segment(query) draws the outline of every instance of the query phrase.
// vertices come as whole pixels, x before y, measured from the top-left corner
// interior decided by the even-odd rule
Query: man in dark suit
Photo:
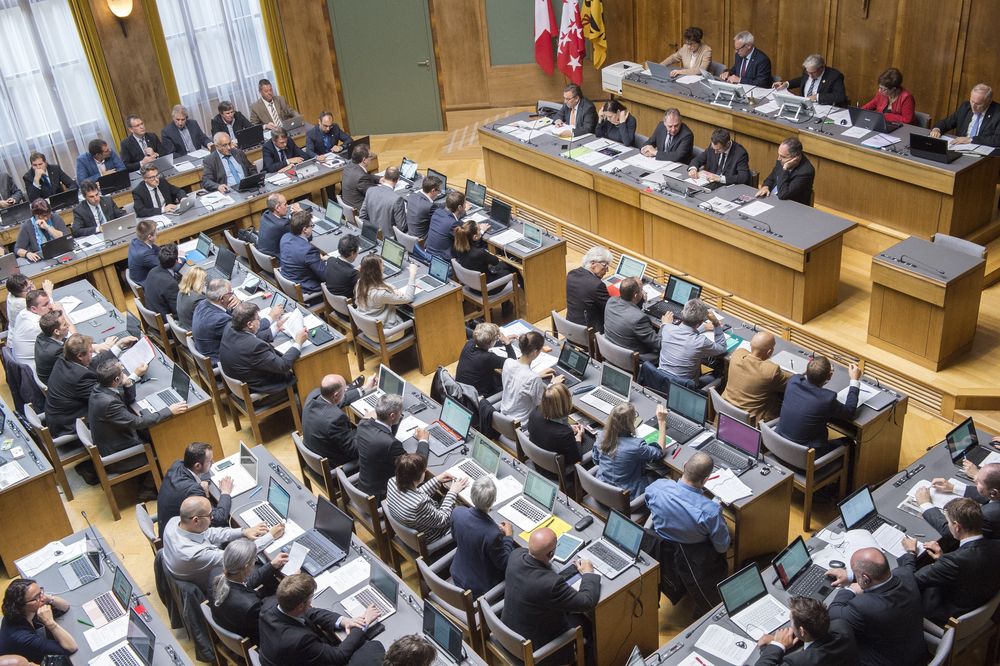
[[[281,272],[287,280],[301,284],[303,294],[321,292],[320,281],[325,278],[326,265],[318,249],[311,244],[313,223],[310,211],[301,211],[292,214],[289,233],[281,237],[279,250]]]
[[[342,130],[334,121],[333,114],[328,111],[322,111],[318,119],[318,123],[308,130],[306,134],[306,149],[317,155],[322,155],[330,153],[341,153],[346,145],[352,141],[351,136]]]
[[[795,201],[804,205],[811,206],[815,170],[803,151],[801,141],[791,136],[778,146],[778,157],[773,169],[756,193],[756,197],[767,197],[773,194],[779,199]]]
[[[160,140],[155,133],[146,131],[144,120],[136,115],[131,115],[126,118],[126,125],[130,131],[129,135],[122,140],[120,147],[121,158],[127,171],[136,171],[161,155],[162,148]]]
[[[642,310],[644,295],[641,281],[636,278],[627,278],[618,284],[619,295],[608,300],[605,309],[604,333],[609,342],[639,353],[641,358],[656,364],[659,357],[661,340],[660,333],[654,326],[650,318]]]
[[[801,96],[823,105],[831,105],[839,107],[847,107],[848,103],[843,74],[834,68],[826,66],[823,57],[819,54],[810,54],[803,63],[803,71],[801,77],[773,83],[773,88],[782,90],[787,89],[796,90],[801,88]]]
[[[448,261],[452,258],[452,250],[454,242],[454,230],[462,224],[462,219],[467,211],[467,206],[464,192],[453,190],[446,196],[444,206],[436,209],[432,214],[425,241],[424,248],[427,253],[437,256]]]
[[[420,190],[411,192],[406,200],[406,233],[417,238],[425,238],[428,232],[432,215],[439,206],[434,200],[440,195],[442,183],[436,176],[425,176],[422,181]]]
[[[750,185],[752,177],[749,165],[749,155],[743,146],[733,140],[728,130],[722,128],[718,128],[713,131],[710,141],[710,147],[694,157],[689,166],[688,175],[692,178],[701,177],[713,184],[724,185],[738,184]]]
[[[68,336],[64,344],[62,356],[56,358],[47,384],[48,388],[46,403],[46,422],[53,436],[57,437],[75,432],[75,419],[87,416],[90,393],[97,384],[97,376],[91,368],[115,359],[114,350],[102,351],[95,355],[95,348],[90,337],[79,333]],[[135,342],[135,338],[127,337],[118,342],[123,346]]]
[[[827,610],[821,601],[806,597],[792,597],[789,601],[791,627],[779,629],[774,635],[766,634],[759,640],[760,654],[755,666],[776,666],[781,663],[790,666],[839,666],[859,663],[852,630],[846,622],[840,619],[831,621]],[[802,650],[789,651],[801,644]]]
[[[20,191],[12,177],[6,173],[0,173],[0,209],[7,208],[18,203],[22,203],[26,201],[24,193]]]
[[[219,351],[219,360],[222,369],[229,377],[246,382],[252,392],[271,394],[282,392],[296,381],[291,369],[301,353],[301,348],[308,335],[305,329],[298,331],[294,337],[292,346],[283,355],[257,336],[261,323],[257,305],[245,301],[234,308],[230,325],[224,330]]]
[[[147,165],[142,168],[142,181],[132,191],[135,213],[138,218],[150,217],[171,212],[177,208],[177,204],[186,197],[186,192],[170,183],[167,179],[161,178],[158,170],[155,166]]]
[[[302,162],[315,156],[312,152],[301,149],[284,129],[280,127],[272,131],[271,140],[265,143],[263,147],[263,170],[268,173],[274,173],[287,171]]]
[[[87,423],[94,442],[103,457],[143,444],[144,439],[139,432],[174,415],[187,411],[187,403],[183,401],[172,404],[154,413],[142,411],[138,414],[130,408],[136,400],[135,383],[118,360],[108,360],[96,368],[97,385],[90,394]],[[147,463],[146,455],[141,453],[107,466],[108,471],[118,473],[132,470]],[[145,365],[135,370],[140,376],[145,373]]]
[[[315,580],[307,573],[297,573],[284,578],[278,585],[276,598],[267,600],[261,609],[259,624],[259,655],[262,666],[283,666],[287,664],[298,666],[380,666],[386,650],[379,641],[367,641],[365,627],[376,622],[379,614],[375,606],[370,606],[361,617],[350,618],[331,611],[312,607],[311,603],[317,587]],[[339,629],[347,631],[347,637],[341,642],[334,633]]]
[[[358,269],[354,266],[359,250],[358,236],[351,234],[343,234],[338,242],[338,256],[330,256],[326,261],[325,282],[327,288],[332,294],[352,299],[358,279]]]
[[[355,430],[344,411],[345,406],[349,405],[374,389],[378,377],[374,373],[362,388],[351,387],[348,391],[346,379],[339,375],[331,374],[323,377],[320,387],[312,390],[304,401],[302,413],[303,443],[313,452],[328,459],[331,469],[357,461],[358,457],[355,441]]]
[[[841,588],[829,605],[830,620],[844,620],[854,632],[860,664],[864,666],[914,666],[925,663],[926,648],[923,636],[923,612],[920,593],[912,571],[907,567],[900,566],[891,571],[885,555],[878,548],[861,548],[852,555],[850,563],[850,574],[844,569],[831,569],[827,573],[834,581],[834,586]]]
[[[849,365],[850,387],[844,403],[839,402],[836,393],[823,387],[833,378],[833,369],[828,359],[821,355],[815,355],[808,363],[805,374],[792,376],[787,383],[780,413],[779,430],[783,436],[797,443],[816,448],[816,457],[820,457],[832,447],[844,442],[828,442],[827,423],[832,419],[852,420],[858,404],[861,370],[853,363]]]
[[[99,185],[94,180],[85,180],[79,185],[84,198],[73,210],[72,233],[74,237],[82,237],[98,233],[102,225],[125,214],[124,210],[119,208],[111,196],[102,196]]]
[[[379,184],[379,178],[373,174],[369,173],[369,169],[377,160],[377,155],[371,152],[366,144],[354,145],[349,163],[345,166],[342,178],[342,198],[346,204],[352,207],[355,211],[359,210],[364,201],[365,192],[370,188]]]
[[[530,640],[533,645],[543,646],[575,625],[580,625],[580,617],[570,615],[587,613],[595,608],[600,597],[601,577],[594,570],[591,561],[582,558],[575,566],[568,566],[559,573],[554,572],[551,563],[557,541],[555,533],[549,527],[534,530],[529,539],[527,549],[520,549],[510,554],[505,577],[505,600],[501,619],[507,627]],[[582,576],[577,592],[566,581],[579,572]],[[573,647],[559,651],[562,664],[572,657]]]
[[[197,350],[217,364],[223,335],[232,320],[230,309],[239,301],[233,296],[231,283],[227,280],[220,278],[209,280],[206,290],[206,297],[196,305],[192,318],[192,336]],[[278,322],[284,311],[281,305],[271,309],[267,318],[262,318],[256,336],[265,343],[270,343],[279,327]]]
[[[572,136],[578,136],[594,133],[597,125],[597,112],[593,103],[583,95],[582,89],[577,84],[569,84],[564,89],[563,95],[564,103],[555,116],[555,124],[558,128],[566,124],[573,127]]]
[[[1000,147],[1000,104],[993,101],[993,93],[991,87],[982,82],[973,87],[968,101],[961,104],[955,112],[936,123],[931,131],[930,135],[936,138],[947,132],[954,132],[955,136],[951,143],[959,144],[972,143]]]
[[[243,151],[235,147],[231,138],[224,132],[217,132],[213,138],[215,149],[202,162],[202,185],[206,190],[224,193],[236,189],[243,178],[256,174],[258,169],[250,162]]]
[[[33,201],[39,198],[47,198],[57,193],[77,187],[76,182],[57,165],[48,165],[44,154],[34,151],[29,158],[31,168],[23,175],[28,201]]]
[[[228,591],[221,603],[210,602],[209,606],[214,620],[221,627],[239,636],[248,638],[253,645],[259,645],[259,619],[264,600],[274,595],[278,582],[277,575],[288,561],[288,552],[279,552],[268,562],[254,566],[257,552],[254,542],[246,537],[229,542],[226,546],[223,558]]]
[[[236,133],[244,129],[251,127],[252,123],[240,112],[236,110],[231,101],[222,101],[218,106],[218,114],[212,118],[210,128],[213,135],[222,132],[228,134],[231,139],[235,139]]]
[[[189,119],[187,109],[181,105],[175,105],[172,110],[172,123],[165,126],[162,132],[162,146],[163,154],[173,154],[175,158],[203,149],[209,148],[211,142],[209,138],[202,130],[196,120]]]
[[[35,341],[34,350],[35,372],[37,376],[43,383],[47,383],[57,359],[63,355],[63,347],[66,337],[71,332],[61,310],[52,310],[42,315],[39,321],[40,332]]]
[[[159,247],[155,242],[156,238],[156,223],[151,220],[141,220],[136,227],[136,237],[130,241],[127,264],[131,280],[140,284],[144,283],[150,270],[159,265],[158,257]],[[145,186],[140,184],[139,188]]]
[[[965,488],[958,488],[949,480],[942,478],[933,479],[932,484],[936,490],[949,493],[954,492],[976,501],[982,505],[983,519],[983,535],[990,539],[1000,539],[1000,463],[985,464],[980,468],[966,459],[963,463],[965,473],[974,480],[974,484],[962,484]],[[917,488],[916,498],[924,519],[938,531],[942,538],[941,543],[953,542],[947,520],[941,509],[932,504],[929,488]]]
[[[402,398],[393,394],[383,394],[376,403],[374,418],[365,418],[359,422],[355,435],[355,443],[359,458],[359,475],[357,485],[362,491],[381,500],[385,498],[388,479],[395,475],[395,460],[406,452],[395,435],[402,417]],[[422,428],[417,428],[413,435],[418,441],[416,453],[426,458],[429,454],[428,432]]]
[[[950,500],[944,509],[950,535],[958,544],[958,549],[945,553],[938,542],[926,542],[925,547],[933,562],[917,569],[917,541],[909,537],[903,538],[903,546],[907,551],[898,561],[898,565],[915,571],[915,578],[922,595],[924,617],[944,627],[950,617],[958,617],[988,602],[1000,589],[1000,569],[995,565],[1000,559],[1000,541],[983,538],[983,512],[979,503],[969,497]]]
[[[566,283],[567,319],[571,322],[592,327],[598,332],[603,332],[605,323],[605,308],[610,296],[606,286],[602,280],[606,274],[613,256],[605,247],[592,247],[581,260],[581,267],[574,269],[568,273]]]
[[[165,322],[167,314],[177,316],[178,275],[174,270],[177,265],[178,255],[177,245],[173,242],[160,247],[157,254],[158,265],[150,270],[144,283],[144,306],[163,315]]]
[[[182,502],[188,497],[197,496],[209,498],[208,487],[211,480],[211,469],[214,457],[211,445],[204,442],[192,442],[186,447],[183,459],[174,461],[163,476],[157,499],[157,521],[159,526],[165,526],[170,519],[179,515]],[[210,520],[212,526],[221,527],[228,527],[232,498],[233,479],[225,475],[218,484],[220,492],[217,504],[211,511]]]
[[[453,583],[460,588],[472,590],[474,598],[478,598],[503,581],[511,552],[517,547],[512,537],[513,527],[506,521],[501,521],[499,527],[488,514],[496,499],[496,485],[489,476],[475,479],[470,490],[473,508],[457,507],[452,510],[451,530],[456,546],[455,555],[450,566],[450,571]]]
[[[382,238],[393,238],[395,228],[403,229],[406,227],[406,213],[404,199],[395,189],[400,177],[399,167],[391,166],[385,170],[378,186],[368,189],[358,216],[362,223],[368,223],[375,224],[382,232]]]
[[[679,162],[686,165],[692,160],[694,140],[692,131],[683,123],[679,110],[672,108],[665,112],[662,122],[658,124],[654,132],[643,146],[641,150],[642,156],[653,157],[657,160]]]
[[[755,48],[753,35],[747,31],[742,31],[734,37],[735,58],[733,67],[729,70],[723,72],[720,78],[730,83],[746,84],[769,89],[773,83],[771,71],[771,61],[765,53]]]
[[[267,209],[262,215],[259,225],[257,249],[262,252],[277,258],[280,253],[280,241],[285,234],[290,232],[290,223],[291,213],[301,210],[298,204],[289,205],[284,195],[278,191],[268,196],[267,203]]]

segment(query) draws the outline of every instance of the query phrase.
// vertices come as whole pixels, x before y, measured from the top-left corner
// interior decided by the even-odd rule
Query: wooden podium
[[[868,335],[868,342],[935,371],[939,370],[969,349],[975,336],[985,272],[985,258],[944,247],[916,237],[911,237],[874,256],[871,270],[872,288]]]

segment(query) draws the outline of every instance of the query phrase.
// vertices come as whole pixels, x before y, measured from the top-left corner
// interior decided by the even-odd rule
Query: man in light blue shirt
[[[699,299],[692,299],[685,304],[680,314],[680,322],[674,326],[672,318],[661,326],[661,344],[658,368],[680,379],[706,387],[714,379],[714,374],[701,375],[701,363],[717,356],[724,356],[727,349],[726,337],[718,316]],[[702,334],[702,327],[705,322],[711,323],[713,328],[711,341]]]
[[[726,555],[731,539],[720,505],[703,494],[704,483],[713,472],[713,459],[705,453],[697,452],[684,464],[682,478],[678,481],[660,479],[649,485],[645,493],[655,533],[664,540],[664,554],[661,558],[670,586],[691,594],[695,603],[695,617],[701,615],[720,601],[716,586],[728,573]]]

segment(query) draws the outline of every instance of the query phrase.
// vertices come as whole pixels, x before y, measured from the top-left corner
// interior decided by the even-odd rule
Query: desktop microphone
[[[302,486],[282,468],[274,462],[270,462],[269,465],[272,470],[287,483],[294,484],[298,490],[302,490]]]
[[[766,233],[773,236],[777,238],[782,238],[784,235],[774,231],[769,224],[765,222],[760,220],[754,219],[752,226],[753,229]]]

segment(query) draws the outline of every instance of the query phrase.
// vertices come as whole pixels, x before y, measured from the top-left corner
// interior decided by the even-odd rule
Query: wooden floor
[[[455,186],[462,187],[467,177],[483,182],[485,175],[476,137],[476,127],[485,122],[508,115],[515,110],[452,112],[448,117],[449,132],[373,137],[372,144],[383,166],[399,163],[404,156],[445,173]],[[87,486],[75,472],[67,472],[75,493],[75,501],[65,504],[75,530],[83,529],[85,524],[80,512],[85,511],[102,532],[143,591],[151,592],[150,599],[157,612],[164,612],[156,596],[152,570],[152,553],[137,527],[132,511],[124,511],[121,521],[113,521],[101,488]],[[869,290],[868,277],[869,257],[845,248],[844,253],[840,305],[809,323],[810,330],[850,348],[865,346]],[[1000,336],[1000,286],[995,286],[984,292],[976,344],[969,358],[940,374],[941,380],[969,386],[997,387],[1000,383],[1000,355],[997,351],[997,341]],[[940,440],[951,425],[945,420],[916,408],[911,404],[904,431],[900,466],[908,464],[920,456],[929,445]],[[287,412],[271,418],[262,425],[267,447],[287,468],[300,475],[289,432],[294,428]],[[691,610],[683,603],[675,608],[663,597],[659,614],[660,642],[666,642],[689,623]],[[403,354],[398,367],[408,381],[428,392],[431,377],[419,374],[415,358]],[[238,433],[231,424],[226,428],[218,427],[226,455],[237,451],[241,438],[252,438],[248,427]],[[789,539],[801,533],[801,495],[794,494],[790,521],[786,527]],[[813,525],[817,528],[835,518],[835,505],[818,502],[814,508]],[[123,484],[120,503],[126,507],[135,501],[135,489]],[[567,258],[567,269],[578,266],[580,254],[570,249]],[[414,590],[419,590],[415,570],[404,570],[407,580]],[[9,392],[3,384],[0,394],[10,404]],[[8,580],[0,578],[0,593],[7,588]],[[548,320],[536,324],[548,329]],[[357,366],[352,357],[352,369],[356,374]]]

